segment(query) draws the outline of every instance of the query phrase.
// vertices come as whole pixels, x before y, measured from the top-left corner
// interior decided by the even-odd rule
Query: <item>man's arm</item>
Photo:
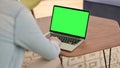
[[[15,41],[16,45],[20,46],[21,47],[35,52],[47,59],[53,59],[57,57],[59,55],[60,49],[58,45],[58,42],[50,40],[49,40],[46,38],[45,38],[37,24],[37,23],[29,11],[25,9],[22,9],[16,18],[15,29],[15,35],[14,33],[15,37]]]

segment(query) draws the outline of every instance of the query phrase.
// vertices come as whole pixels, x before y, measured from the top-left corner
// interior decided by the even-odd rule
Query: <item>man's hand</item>
[[[50,40],[57,41],[59,46],[60,44],[61,46],[61,41],[56,37],[52,37],[54,36],[50,37]]]

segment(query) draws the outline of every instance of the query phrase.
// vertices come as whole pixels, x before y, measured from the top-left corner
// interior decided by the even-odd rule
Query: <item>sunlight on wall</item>
[[[53,5],[58,5],[70,7],[82,9],[83,7],[83,0],[51,0],[53,1],[49,0],[44,0],[40,2],[38,6],[33,9],[35,13],[35,17],[38,18],[42,17],[51,16],[52,15],[52,11]]]

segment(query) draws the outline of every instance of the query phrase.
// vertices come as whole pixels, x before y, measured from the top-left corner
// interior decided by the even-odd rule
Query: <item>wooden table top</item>
[[[63,50],[62,49],[60,54],[67,57],[73,57],[82,55],[94,52],[101,50],[110,48],[118,46],[120,46],[120,29],[118,23],[116,21],[109,19],[103,18],[92,16],[90,16],[88,27],[87,38],[86,36],[85,42],[84,42],[74,50],[72,52],[68,52]],[[40,27],[43,33],[45,33],[49,31],[49,29],[50,21],[51,17],[47,17],[43,18],[37,19],[38,24]]]

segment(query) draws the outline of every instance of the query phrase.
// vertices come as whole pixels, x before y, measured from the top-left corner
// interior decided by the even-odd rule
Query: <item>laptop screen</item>
[[[79,37],[83,37],[83,39],[86,35],[88,22],[89,16],[89,12],[84,10],[77,9],[65,7],[55,5],[53,9],[52,19],[51,22],[50,31],[53,31],[57,32],[71,35]]]

